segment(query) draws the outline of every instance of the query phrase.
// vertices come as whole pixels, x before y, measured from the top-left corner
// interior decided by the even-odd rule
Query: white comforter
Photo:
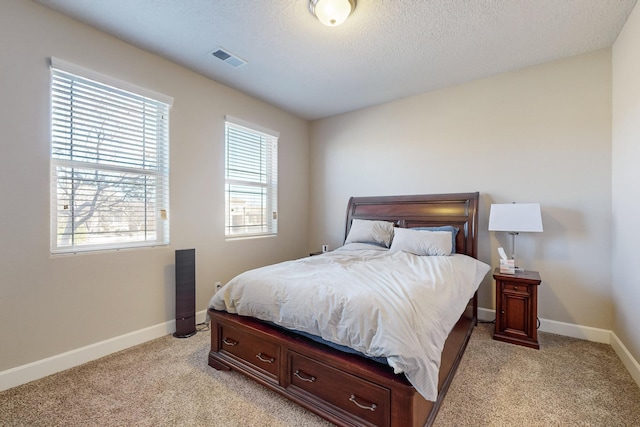
[[[337,250],[325,254],[282,263],[248,271],[234,278],[212,297],[209,305],[213,308],[269,321],[284,327],[317,335],[330,342],[348,346],[368,356],[386,357],[389,365],[398,373],[403,372],[418,392],[428,400],[436,401],[439,365],[445,340],[490,267],[466,255],[440,256],[417,256],[409,253],[374,250]]]

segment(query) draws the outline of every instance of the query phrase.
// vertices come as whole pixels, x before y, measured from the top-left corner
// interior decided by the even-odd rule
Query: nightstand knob
[[[517,286],[516,286],[514,286],[514,290],[516,290],[517,292],[518,288]]]
[[[503,310],[501,310],[501,314],[504,314],[506,312]]]

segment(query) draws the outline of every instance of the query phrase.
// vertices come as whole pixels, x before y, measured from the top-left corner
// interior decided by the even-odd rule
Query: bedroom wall
[[[204,310],[217,280],[224,282],[243,270],[305,255],[308,248],[308,123],[265,103],[224,86],[29,1],[7,0],[0,7],[0,122],[1,136],[0,175],[1,217],[0,226],[0,372],[15,367],[165,322],[174,319],[174,249],[196,248],[197,310]],[[173,97],[175,101],[170,114],[170,196],[171,246],[159,248],[52,257],[49,248],[49,77],[48,59],[53,56]],[[279,169],[279,233],[278,237],[227,242],[224,238],[223,145],[225,113],[280,132]]]
[[[479,258],[494,266],[498,264],[497,247],[503,245],[509,254],[512,247],[507,233],[488,233],[487,228],[490,203],[541,202],[544,233],[521,234],[517,240],[519,263],[527,269],[538,270],[543,280],[539,293],[539,318],[610,330],[614,321],[610,284],[611,266],[611,50],[605,49],[594,52],[472,82],[434,92],[312,122],[311,127],[311,248],[315,249],[325,242],[334,248],[342,242],[346,207],[349,196],[466,192],[481,192]],[[494,309],[493,283],[489,275],[480,288],[480,307]]]
[[[613,300],[615,305],[613,331],[619,337],[636,361],[640,361],[640,334],[637,329],[640,324],[640,312],[637,307],[640,302],[640,275],[638,271],[638,252],[637,245],[640,240],[640,230],[637,225],[640,214],[640,202],[639,196],[640,169],[638,165],[640,158],[640,7],[636,6],[613,47],[612,61],[613,75],[613,130],[612,134],[613,146],[613,177],[612,181],[613,207],[613,266],[612,270]],[[640,383],[640,376],[636,379]]]

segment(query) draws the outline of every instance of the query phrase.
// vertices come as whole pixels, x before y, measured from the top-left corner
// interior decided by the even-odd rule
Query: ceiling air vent
[[[212,56],[219,59],[228,64],[236,68],[244,65],[248,62],[228,51],[218,46],[211,54]]]

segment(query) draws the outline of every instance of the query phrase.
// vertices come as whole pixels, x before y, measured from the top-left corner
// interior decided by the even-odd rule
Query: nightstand
[[[501,274],[499,268],[495,268],[493,276],[496,284],[496,323],[493,338],[497,340],[539,349],[537,337],[537,289],[541,282],[540,274],[535,271],[521,271],[514,274]]]

